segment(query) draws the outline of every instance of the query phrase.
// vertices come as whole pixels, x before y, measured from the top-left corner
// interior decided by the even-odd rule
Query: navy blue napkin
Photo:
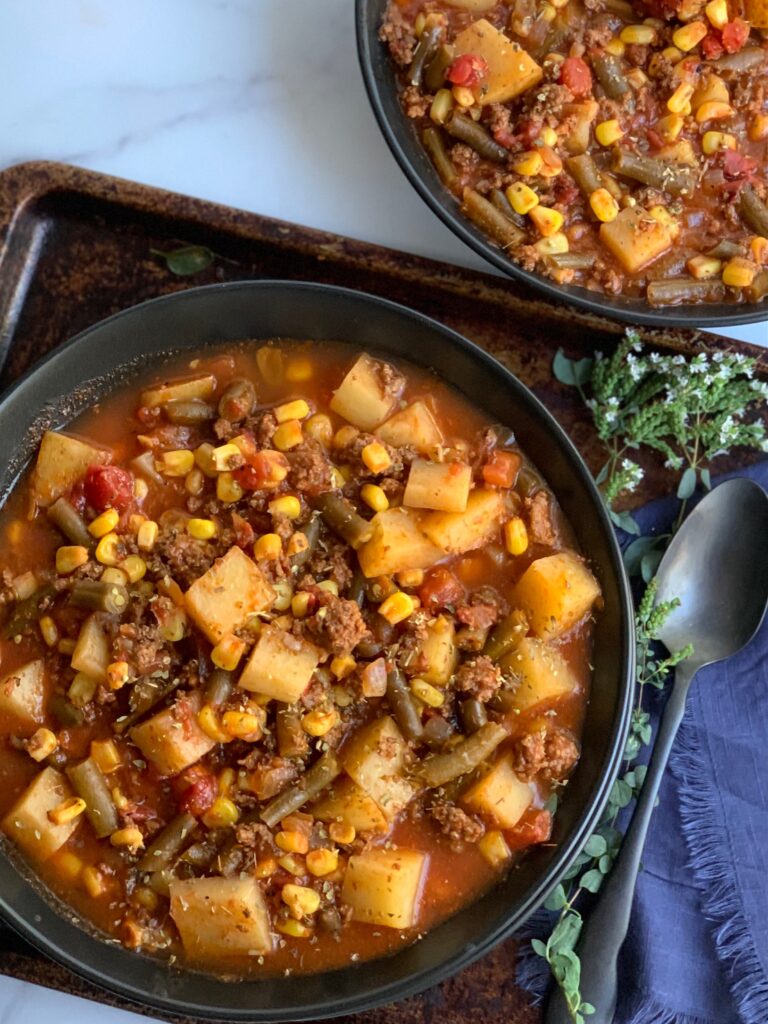
[[[628,937],[621,954],[619,1003],[614,1024],[768,1024],[768,620],[750,646],[728,662],[702,670],[696,678],[651,825],[635,897]],[[678,509],[675,499],[661,499],[634,513],[644,535],[668,530]],[[537,997],[546,989],[546,975],[527,954],[521,961],[519,980]],[[738,475],[750,476],[768,491],[768,460]],[[656,723],[665,695],[659,693],[648,709]],[[535,933],[544,938],[549,928],[542,914],[533,924]]]

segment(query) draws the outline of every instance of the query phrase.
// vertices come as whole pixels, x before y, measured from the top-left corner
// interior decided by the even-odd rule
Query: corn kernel
[[[63,801],[47,813],[48,818],[54,825],[62,825],[67,824],[81,815],[84,811],[86,807],[86,801],[79,797],[72,797]]]
[[[356,667],[356,661],[350,654],[335,656],[330,663],[330,669],[335,678],[340,680],[345,678],[351,674]]]
[[[192,518],[186,523],[186,528],[189,535],[198,540],[208,540],[216,537],[218,530],[216,522],[210,519]]]
[[[755,236],[750,240],[749,247],[752,258],[758,265],[768,263],[768,238],[761,236]]]
[[[702,151],[707,155],[711,155],[721,150],[730,149],[734,150],[738,147],[736,139],[732,134],[715,131],[706,131],[702,137]]]
[[[106,890],[106,880],[100,871],[92,865],[89,865],[83,869],[81,878],[86,891],[91,898],[96,899],[104,894]]]
[[[688,52],[696,47],[707,35],[709,30],[704,21],[693,21],[679,28],[673,32],[672,39],[675,46],[683,52]]]
[[[683,58],[683,53],[676,47],[672,46],[668,46],[661,51],[662,56],[666,58],[672,65],[676,64]]]
[[[38,587],[38,582],[34,572],[28,571],[14,577],[11,584],[15,597],[19,600],[24,600],[34,594]]]
[[[48,614],[40,617],[38,624],[43,640],[48,647],[53,647],[57,645],[59,638],[58,629],[54,620]]]
[[[111,690],[118,690],[128,682],[130,675],[129,665],[127,661],[122,660],[108,664],[106,672],[106,680],[108,685]]]
[[[472,107],[475,102],[475,97],[471,89],[464,86],[454,85],[451,91],[453,101],[460,107],[466,109]]]
[[[195,455],[192,451],[186,450],[177,450],[161,453],[155,458],[155,469],[163,475],[174,477],[184,477],[193,469],[195,462]]]
[[[82,859],[75,854],[68,850],[61,850],[56,854],[55,859],[56,866],[60,874],[73,881],[78,878],[84,866]]]
[[[682,115],[678,114],[669,114],[657,121],[655,127],[662,137],[667,142],[672,142],[677,139],[684,125],[684,119]]]
[[[127,575],[129,582],[136,583],[143,579],[147,571],[147,565],[143,558],[137,555],[127,555],[120,563],[120,569]]]
[[[282,889],[281,896],[282,900],[289,908],[293,917],[297,920],[313,914],[318,910],[320,903],[320,895],[313,889],[288,882]]]
[[[303,857],[300,855],[289,853],[278,858],[278,865],[285,870],[297,877],[301,877],[306,875],[306,866]]]
[[[423,569],[409,569],[397,573],[396,578],[401,587],[406,587],[413,588],[420,587],[424,581],[425,574]]]
[[[478,848],[482,856],[491,867],[498,868],[504,865],[511,858],[511,852],[507,843],[502,833],[497,830],[490,830],[478,841]]]
[[[552,147],[551,146],[557,145],[558,137],[557,133],[551,126],[544,126],[541,131],[539,136],[544,145]]]
[[[226,472],[240,467],[243,463],[243,457],[241,452],[237,445],[232,442],[228,442],[218,447],[214,448],[211,454],[213,464],[217,472]]]
[[[615,37],[607,41],[604,47],[605,51],[617,57],[621,57],[625,54],[626,45],[620,38]]]
[[[301,503],[298,497],[294,495],[283,495],[269,502],[268,508],[271,515],[284,515],[293,520],[297,519],[301,514]]]
[[[570,247],[569,241],[566,235],[562,232],[558,232],[547,238],[543,238],[536,242],[533,247],[541,256],[554,255],[568,252]]]
[[[295,618],[303,618],[307,616],[312,598],[308,592],[303,591],[293,595],[291,602],[291,609],[292,613]]]
[[[712,0],[705,6],[705,13],[711,25],[718,30],[722,30],[729,21],[729,14],[727,0]]]
[[[110,837],[110,842],[113,846],[121,848],[124,847],[132,851],[142,848],[144,844],[143,836],[141,832],[137,827],[130,826],[114,831]]]
[[[617,119],[609,119],[598,124],[595,128],[595,137],[599,144],[604,147],[609,147],[623,137],[624,133]]]
[[[254,546],[254,555],[256,559],[276,560],[282,555],[282,541],[278,534],[273,533],[269,533],[261,536],[256,542]]]
[[[307,868],[312,875],[316,877],[323,877],[337,870],[339,857],[338,851],[323,848],[314,850],[307,854],[306,859]]]
[[[385,599],[379,606],[378,611],[388,622],[393,625],[405,620],[413,613],[416,607],[414,600],[411,596],[401,591],[397,591]]]
[[[152,912],[157,909],[159,902],[159,897],[153,890],[146,886],[139,886],[133,892],[132,897],[135,902],[144,909]]]
[[[203,823],[209,828],[222,828],[231,826],[237,823],[241,814],[232,800],[224,796],[218,796],[211,807],[202,817]]]
[[[108,774],[117,769],[122,763],[120,753],[113,739],[93,740],[90,746],[90,755],[103,773]]]
[[[649,45],[653,43],[658,35],[654,26],[644,25],[630,25],[623,28],[620,33],[619,39],[626,44],[645,45]]]
[[[65,656],[70,656],[73,654],[76,647],[76,640],[69,638],[62,638],[57,645],[57,652]]]
[[[237,711],[226,711],[222,717],[222,728],[233,738],[243,739],[255,743],[263,735],[264,713],[257,714],[253,712]]]
[[[83,707],[92,701],[95,695],[98,685],[96,680],[82,672],[77,672],[68,690],[67,695],[70,701],[77,707]]]
[[[757,272],[757,268],[754,263],[741,257],[733,257],[725,266],[722,273],[722,280],[724,284],[731,287],[740,288],[748,287],[752,283]]]
[[[309,938],[313,933],[311,928],[299,921],[293,918],[287,919],[278,919],[275,924],[275,927],[278,932],[292,938]]]
[[[338,584],[333,580],[324,580],[317,584],[318,589],[324,590],[338,597],[339,591]]]
[[[270,877],[277,869],[278,863],[275,858],[270,856],[259,860],[256,865],[253,871],[254,876],[261,879]]]
[[[440,88],[436,93],[431,105],[429,113],[430,118],[434,123],[442,125],[446,121],[452,110],[454,105],[453,95],[450,89],[444,88]]]
[[[519,516],[515,516],[504,525],[504,531],[505,545],[508,551],[511,555],[516,556],[523,554],[527,549],[529,544],[528,533],[523,519]]]
[[[218,500],[225,503],[234,503],[242,499],[244,493],[243,489],[230,472],[223,472],[218,475],[216,482],[216,492]]]
[[[543,165],[543,159],[540,153],[536,149],[522,153],[513,163],[511,168],[517,173],[524,176],[534,176],[538,174]]]
[[[339,721],[339,715],[335,708],[327,709],[317,708],[303,716],[301,723],[303,730],[308,734],[314,737],[321,737],[327,734]]]
[[[558,232],[562,228],[564,217],[559,211],[538,205],[530,211],[529,216],[542,236],[547,238]]]
[[[590,206],[597,219],[604,223],[608,223],[612,221],[617,217],[619,210],[618,204],[611,194],[604,188],[599,188],[592,192],[589,198]]]
[[[331,466],[331,480],[333,488],[338,489],[342,489],[345,485],[347,481],[340,468],[336,466]]]
[[[114,509],[110,508],[105,511],[94,519],[88,526],[88,530],[91,535],[96,538],[100,538],[115,529],[119,522],[120,516],[118,512]]]
[[[750,123],[748,130],[748,136],[751,141],[761,141],[768,138],[768,114],[757,114]]]
[[[231,791],[237,779],[237,774],[234,768],[228,766],[220,772],[217,778],[217,789],[218,795],[227,796]]]
[[[285,369],[285,379],[291,383],[302,383],[312,379],[314,371],[312,361],[307,357],[300,356],[294,357],[289,360]]]
[[[98,562],[103,565],[112,566],[117,565],[120,560],[120,542],[116,533],[112,532],[102,536],[97,545],[95,551],[95,556]]]
[[[305,533],[301,531],[296,531],[290,537],[286,546],[286,556],[290,558],[302,553],[309,548],[309,542]]]
[[[539,16],[542,20],[551,23],[557,17],[557,10],[549,3],[546,2],[541,5]]]
[[[507,198],[513,208],[518,214],[523,215],[529,212],[539,204],[539,196],[528,186],[521,182],[516,182],[508,187],[506,191]]]
[[[304,419],[309,415],[310,411],[308,403],[303,398],[276,406],[273,411],[278,423],[282,423],[291,420],[300,420]]]
[[[346,424],[338,429],[333,436],[333,444],[334,448],[344,448],[349,446],[355,442],[359,435],[359,430],[352,425]]]
[[[307,436],[326,447],[330,447],[333,439],[333,427],[330,419],[326,414],[316,413],[309,418],[304,425],[304,431]]]
[[[123,793],[119,787],[115,787],[111,789],[111,794],[113,802],[118,810],[123,811],[127,810],[130,804],[129,800]]]
[[[374,441],[365,446],[362,450],[361,454],[361,458],[363,462],[370,471],[377,474],[385,472],[391,465],[392,460],[386,448],[379,442]]]
[[[340,822],[334,822],[329,825],[328,831],[329,836],[333,841],[343,845],[349,845],[356,839],[356,829],[351,825]]]
[[[389,500],[383,489],[377,485],[369,483],[362,486],[360,494],[362,499],[374,512],[381,512],[386,511],[389,507]]]
[[[211,651],[211,659],[218,668],[227,671],[235,671],[246,649],[245,641],[231,633],[221,638]]]
[[[193,453],[194,464],[209,478],[215,478],[217,472],[213,455],[214,450],[214,446],[207,442],[203,442]]]
[[[719,276],[722,270],[722,260],[701,255],[692,258],[687,261],[686,266],[688,270],[695,279],[700,280],[710,279]]]
[[[127,586],[129,579],[127,573],[115,566],[107,566],[102,571],[100,577],[100,581],[117,586]]]
[[[159,529],[158,525],[155,521],[149,520],[145,520],[139,527],[137,533],[137,544],[140,550],[150,553],[153,549],[158,535]]]
[[[667,101],[667,108],[671,113],[678,114],[684,114],[686,110],[690,105],[690,101],[694,91],[693,85],[688,82],[682,82],[677,88]]]
[[[223,729],[216,709],[210,705],[204,705],[197,714],[197,722],[204,733],[211,739],[218,743],[226,743],[233,739],[231,735]]]
[[[664,206],[657,205],[650,208],[648,212],[651,217],[670,230],[672,237],[676,237],[679,233],[680,229],[679,223],[676,219]]]
[[[68,574],[89,561],[89,554],[87,548],[77,545],[59,547],[56,552],[55,560],[56,570],[60,575]]]
[[[58,741],[56,735],[49,729],[42,727],[37,729],[30,739],[26,742],[26,750],[30,757],[37,762],[40,762],[52,754],[58,747]]]
[[[701,104],[695,112],[695,118],[698,124],[704,123],[708,121],[728,119],[734,115],[734,109],[730,104],[720,101],[708,101]]]
[[[418,677],[411,680],[410,689],[415,696],[429,706],[435,708],[442,706],[445,700],[444,694],[438,689],[431,684]]]
[[[303,832],[295,830],[282,830],[277,833],[275,837],[275,843],[279,849],[286,853],[306,854],[309,849],[309,840],[307,835]]]
[[[273,436],[273,443],[279,451],[287,451],[302,443],[303,439],[303,434],[301,424],[299,420],[293,419],[280,424],[277,428]]]

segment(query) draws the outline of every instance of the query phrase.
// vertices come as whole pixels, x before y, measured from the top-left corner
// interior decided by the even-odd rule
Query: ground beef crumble
[[[454,678],[455,688],[459,691],[469,693],[482,702],[488,702],[502,684],[503,680],[501,669],[487,656],[481,655],[464,663],[458,670]]]
[[[473,843],[478,841],[485,833],[484,825],[451,802],[444,799],[435,799],[429,807],[428,812],[443,834],[450,838],[452,845],[459,845],[466,842]]]
[[[311,495],[316,495],[331,489],[331,466],[320,445],[316,442],[307,442],[289,453],[288,458],[290,467],[289,472],[289,485],[297,491]]]
[[[538,775],[547,780],[559,781],[566,777],[579,758],[579,747],[569,734],[559,729],[542,729],[536,732],[526,734],[516,740],[513,745],[513,768],[520,778],[527,781]]]
[[[355,601],[340,598],[330,592],[314,588],[320,606],[315,614],[304,620],[296,620],[294,626],[301,633],[336,656],[351,652],[357,644],[370,636],[368,628]]]
[[[551,500],[549,494],[543,490],[537,492],[533,497],[525,500],[525,508],[528,519],[529,534],[532,541],[550,547],[555,547],[558,542],[557,532],[553,522]]]

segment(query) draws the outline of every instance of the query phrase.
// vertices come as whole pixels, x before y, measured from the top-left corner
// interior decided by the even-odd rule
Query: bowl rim
[[[581,814],[537,883],[524,893],[496,927],[440,963],[341,999],[333,992],[321,1004],[302,1002],[299,993],[296,1005],[273,1008],[201,1003],[164,991],[150,991],[127,977],[151,966],[178,977],[202,976],[213,990],[223,985],[228,989],[264,985],[268,978],[234,983],[171,966],[158,958],[137,954],[90,932],[85,922],[46,889],[45,900],[35,893],[35,887],[0,849],[1,871],[14,875],[16,903],[27,901],[22,914],[4,890],[0,890],[0,918],[47,956],[104,989],[159,1012],[182,1013],[204,1019],[247,1022],[318,1020],[363,1011],[412,996],[468,966],[521,926],[563,876],[595,826],[605,806],[622,759],[632,708],[634,673],[634,617],[631,594],[616,535],[591,474],[565,431],[528,387],[478,345],[430,317],[408,307],[368,293],[320,283],[264,279],[223,283],[184,289],[130,306],[77,333],[31,367],[0,398],[0,417],[20,415],[27,430],[40,412],[24,406],[25,392],[33,391],[46,368],[71,361],[107,328],[131,319],[217,294],[224,299],[239,292],[255,292],[256,296],[286,289],[292,298],[307,294],[356,302],[369,314],[378,307],[398,318],[414,321],[494,374],[509,395],[529,407],[556,441],[572,471],[591,494],[592,512],[598,518],[618,596],[619,647],[616,707],[611,721],[612,738],[597,781]],[[364,967],[363,963],[305,977],[327,978]],[[18,472],[0,494],[0,506],[18,481]],[[228,343],[220,341],[197,341],[195,350]],[[162,350],[154,350],[144,370],[164,357]],[[136,362],[112,357],[115,368]],[[136,972],[127,970],[134,957],[142,961]],[[187,350],[170,345],[165,354]],[[99,958],[108,961],[106,969],[99,965]],[[116,385],[112,382],[104,393],[108,394]],[[458,386],[441,373],[447,383]],[[103,379],[103,373],[89,379]]]
[[[409,124],[404,115],[395,123],[387,115],[382,95],[385,79],[374,70],[386,59],[395,89],[396,72],[384,47],[375,37],[386,0],[355,0],[355,21],[358,59],[369,102],[384,138],[398,165],[419,195],[448,228],[467,245],[506,276],[519,280],[557,302],[571,304],[598,316],[611,318],[626,323],[660,327],[698,327],[704,330],[719,326],[734,326],[768,321],[768,300],[750,304],[722,303],[696,304],[654,308],[644,299],[615,297],[578,286],[560,285],[545,276],[527,270],[504,256],[502,250],[468,219],[461,214],[455,198],[437,176],[429,161],[433,180],[429,182],[416,166],[419,144],[409,130]]]

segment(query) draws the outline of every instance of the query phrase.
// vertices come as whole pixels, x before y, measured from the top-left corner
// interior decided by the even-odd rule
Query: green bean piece
[[[208,840],[194,843],[187,848],[180,856],[180,861],[198,870],[205,870],[211,863],[217,852],[217,847]]]
[[[498,690],[488,702],[487,706],[489,710],[501,714],[507,714],[515,710],[517,706],[516,694],[516,690],[512,689]]]
[[[751,185],[746,185],[741,189],[738,210],[740,216],[744,223],[758,235],[764,237],[768,237],[768,205],[761,200]]]
[[[158,835],[146,850],[139,861],[137,866],[140,871],[159,871],[170,866],[182,851],[188,839],[197,827],[197,821],[195,817],[186,811],[173,819]]]
[[[605,52],[596,54],[592,58],[592,65],[599,82],[607,96],[612,99],[619,99],[629,92],[631,88],[626,78],[619,59],[615,56]]]
[[[764,48],[758,47],[747,47],[735,53],[726,54],[714,61],[714,67],[720,70],[731,71],[738,74],[746,72],[761,65],[766,60],[766,52]]]
[[[757,302],[762,300],[768,293],[768,269],[761,271],[756,275],[751,284],[745,290],[746,296],[750,302]]]
[[[422,776],[427,786],[433,788],[441,786],[477,768],[499,745],[507,736],[507,732],[499,723],[487,722],[470,736],[463,740],[448,752],[431,756],[423,763]]]
[[[72,604],[79,607],[116,614],[124,613],[128,606],[128,591],[123,585],[105,582],[100,580],[78,580],[73,584],[69,599]]]
[[[329,492],[319,496],[316,502],[318,509],[329,527],[356,550],[371,538],[373,534],[373,524],[361,517],[350,502],[339,494],[333,492]]]
[[[423,75],[426,64],[433,58],[442,39],[444,28],[440,25],[436,25],[423,32],[415,51],[408,73],[409,84],[417,87],[421,85]]]
[[[457,177],[457,172],[444,143],[442,135],[436,127],[429,126],[423,130],[422,141],[426,151],[433,163],[442,182],[449,187],[453,186]]]
[[[490,194],[492,205],[500,212],[520,228],[524,229],[526,225],[525,218],[520,215],[513,209],[506,196],[500,189],[493,189]]]
[[[163,407],[167,418],[171,424],[189,426],[196,426],[215,418],[216,412],[212,406],[200,400],[193,399],[191,400],[171,400]]]
[[[106,779],[95,761],[90,757],[78,764],[67,768],[67,775],[75,791],[86,803],[85,812],[99,839],[109,835],[119,827],[119,818]]]
[[[362,608],[364,604],[366,596],[366,579],[359,566],[355,566],[352,582],[350,584],[346,597],[358,604],[358,607]]]
[[[423,728],[420,711],[402,673],[399,669],[394,669],[387,674],[387,698],[401,731],[407,739],[416,743],[422,740],[423,734]]]
[[[47,584],[29,597],[15,603],[9,618],[2,629],[2,638],[10,639],[18,635],[22,635],[28,630],[36,627],[40,613],[40,606],[43,600],[54,593],[53,585]]]
[[[725,287],[719,278],[696,280],[686,277],[680,277],[659,281],[651,281],[647,287],[647,298],[651,306],[665,306],[705,302],[722,301],[725,296]]]
[[[490,631],[489,627],[475,627],[465,626],[456,632],[456,644],[460,650],[474,652],[478,653],[482,651],[487,641]]]
[[[439,750],[443,748],[448,741],[455,735],[455,731],[449,722],[437,714],[428,719],[423,728],[423,740],[430,748]]]
[[[463,213],[485,232],[489,234],[505,249],[517,248],[527,239],[525,233],[487,200],[473,189],[465,188],[463,194],[461,209]]]
[[[178,878],[172,869],[168,868],[151,873],[145,883],[158,895],[168,898],[170,895],[170,883]]]
[[[300,566],[306,563],[309,559],[317,546],[319,540],[321,524],[321,515],[314,515],[301,528],[308,542],[308,546],[305,549],[290,557],[292,566]]]
[[[238,378],[231,381],[224,390],[219,400],[218,407],[219,416],[231,422],[236,423],[246,418],[253,410],[256,404],[256,391],[252,382],[246,378]]]
[[[515,490],[524,498],[531,497],[544,486],[541,476],[530,466],[523,465],[518,475],[515,485]]]
[[[147,451],[131,460],[130,465],[133,471],[157,484],[164,485],[168,481],[156,471],[154,464],[154,456],[152,451]]]
[[[743,255],[743,250],[741,246],[734,242],[727,240],[722,240],[705,254],[708,256],[717,259],[730,259],[734,257]]]
[[[74,727],[82,725],[84,721],[84,717],[82,711],[74,706],[70,701],[60,694],[56,694],[51,699],[49,705],[51,712],[60,724],[65,727]]]
[[[300,711],[293,707],[286,707],[279,710],[276,717],[276,737],[280,756],[285,758],[302,757],[308,752],[309,746],[308,736],[302,728]]]
[[[603,186],[600,173],[594,159],[587,153],[567,158],[565,164],[567,169],[584,195],[588,197],[596,190]]]
[[[234,685],[231,672],[219,668],[213,670],[206,684],[205,691],[205,704],[216,707],[224,703],[228,698],[232,692]]]
[[[466,115],[455,110],[446,121],[444,126],[449,135],[468,145],[482,157],[497,163],[505,163],[509,155],[508,150],[495,141],[483,126]]]
[[[328,750],[305,773],[296,783],[285,790],[268,803],[260,812],[260,819],[271,828],[283,818],[297,810],[307,802],[314,798],[340,774],[342,769],[334,752]]]
[[[47,517],[71,543],[90,549],[95,544],[95,539],[89,532],[83,518],[66,498],[60,497],[47,510]]]
[[[181,685],[181,676],[166,680],[144,677],[138,680],[131,689],[129,700],[130,712],[116,720],[114,727],[116,733],[121,734],[138,722],[141,718],[167,697]]]
[[[498,623],[491,633],[483,653],[495,661],[499,659],[516,648],[528,632],[529,625],[525,613],[519,609],[515,609]]]
[[[339,910],[335,907],[326,907],[321,910],[318,915],[318,925],[321,931],[333,934],[340,932],[342,928],[342,920]]]
[[[637,15],[631,3],[626,0],[605,0],[605,9],[612,14],[616,15],[624,21],[633,22],[637,19]]]
[[[617,147],[613,153],[612,170],[618,174],[672,195],[690,194],[694,188],[697,174],[693,168],[672,163],[661,159],[633,153]]]
[[[455,51],[453,46],[446,44],[441,44],[429,62],[424,68],[423,79],[427,92],[434,93],[445,85],[445,74],[454,59]]]
[[[594,257],[588,253],[568,252],[569,253],[555,254],[547,257],[545,260],[546,265],[559,269],[567,269],[582,270],[590,268],[594,263]]]
[[[477,698],[471,697],[462,701],[460,707],[460,713],[463,727],[466,734],[471,735],[475,733],[488,722],[487,712],[484,705]]]

